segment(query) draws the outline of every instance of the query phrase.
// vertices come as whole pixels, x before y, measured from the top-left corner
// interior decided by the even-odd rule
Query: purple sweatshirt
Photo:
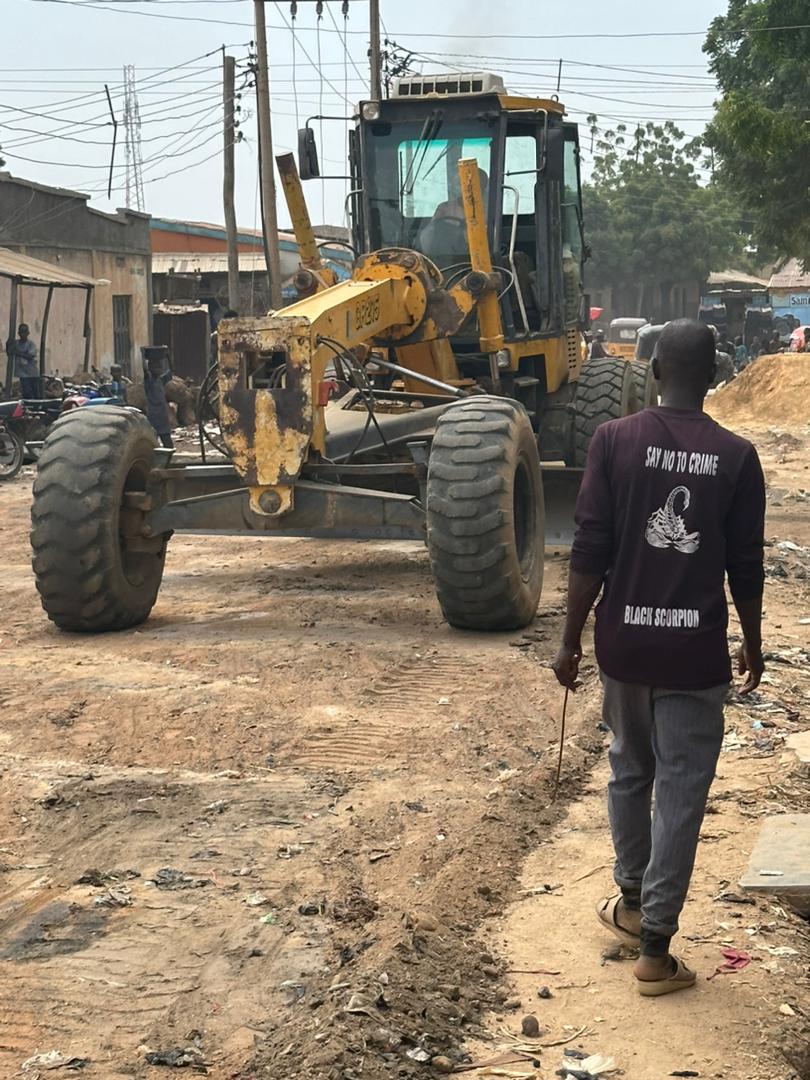
[[[571,570],[605,576],[604,590],[596,611],[595,649],[600,669],[616,680],[670,689],[704,689],[730,681],[731,671],[727,634],[728,613],[724,587],[726,573],[734,600],[747,600],[762,592],[765,497],[763,472],[753,445],[718,425],[706,413],[659,407],[601,425],[592,439],[575,514],[577,528],[571,558]]]

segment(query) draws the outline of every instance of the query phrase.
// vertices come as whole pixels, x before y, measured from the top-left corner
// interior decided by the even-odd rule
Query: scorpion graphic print
[[[689,507],[691,500],[690,489],[680,484],[670,492],[663,507],[656,510],[648,519],[645,532],[645,538],[650,545],[657,548],[665,548],[672,547],[685,554],[695,553],[700,545],[700,531],[688,532],[682,515]],[[679,498],[682,498],[679,515],[677,508]]]

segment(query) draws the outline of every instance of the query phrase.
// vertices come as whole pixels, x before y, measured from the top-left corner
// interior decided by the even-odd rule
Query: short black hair
[[[669,322],[662,332],[657,344],[656,355],[662,372],[676,380],[697,384],[710,381],[716,362],[716,348],[714,335],[707,325],[696,320],[683,318]]]

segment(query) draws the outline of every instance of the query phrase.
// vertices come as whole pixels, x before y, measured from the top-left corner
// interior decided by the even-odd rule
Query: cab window
[[[562,204],[563,234],[564,244],[568,246],[576,259],[581,260],[583,247],[580,223],[581,217],[578,154],[578,148],[573,138],[566,138],[564,153],[564,175]]]

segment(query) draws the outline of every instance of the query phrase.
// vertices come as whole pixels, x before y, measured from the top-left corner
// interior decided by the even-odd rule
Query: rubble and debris
[[[150,1051],[145,1054],[145,1061],[151,1065],[178,1068],[190,1067],[198,1071],[207,1072],[206,1063],[202,1052],[197,1046],[189,1046],[185,1047],[177,1047],[164,1050]]]
[[[151,878],[146,880],[158,888],[164,890],[184,890],[201,888],[212,884],[212,880],[208,878],[195,877],[173,868],[162,868]]]
[[[136,879],[141,876],[138,871],[131,869],[114,869],[107,871],[92,868],[85,871],[75,880],[75,884],[84,884],[96,887],[102,887],[110,882],[119,882]]]
[[[60,1069],[71,1071],[76,1071],[86,1068],[90,1063],[90,1058],[74,1056],[68,1057],[56,1050],[37,1054],[21,1063],[20,1070],[24,1073],[31,1073],[37,1070],[50,1071]]]

